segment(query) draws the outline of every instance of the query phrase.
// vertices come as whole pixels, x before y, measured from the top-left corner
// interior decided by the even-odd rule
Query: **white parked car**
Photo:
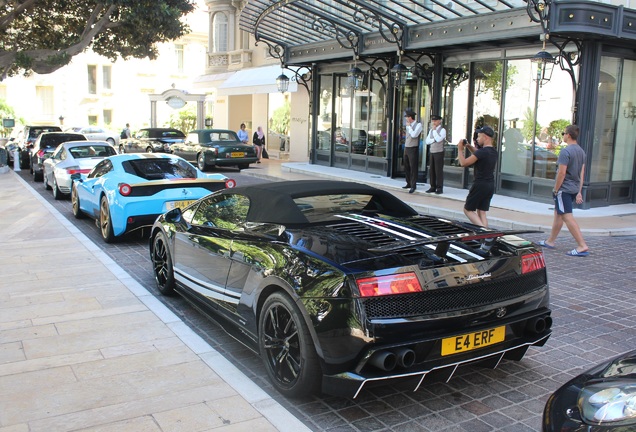
[[[54,198],[57,200],[69,195],[71,191],[72,183],[71,175],[76,174],[80,174],[84,177],[89,173],[96,164],[105,158],[117,154],[116,147],[109,142],[103,141],[69,141],[59,145],[50,157],[43,162],[43,182],[46,189],[52,189]]]
[[[107,130],[101,127],[95,126],[85,126],[81,127],[77,126],[65,130],[71,132],[69,131],[80,133],[86,136],[87,140],[95,140],[106,141],[117,147],[119,144],[120,138],[120,134],[112,131]]]

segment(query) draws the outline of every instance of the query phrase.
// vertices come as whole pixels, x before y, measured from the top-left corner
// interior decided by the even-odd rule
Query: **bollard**
[[[20,167],[19,152],[17,149],[14,152],[14,172],[18,172],[21,171]]]

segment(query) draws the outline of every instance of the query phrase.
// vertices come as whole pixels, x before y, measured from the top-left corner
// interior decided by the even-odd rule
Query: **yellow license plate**
[[[443,339],[442,341],[441,354],[443,356],[455,354],[477,349],[498,343],[504,341],[505,337],[505,326],[495,328]]]
[[[240,158],[245,156],[245,153],[243,152],[231,152],[231,157],[234,158]]]
[[[177,208],[183,208],[189,205],[194,202],[196,201],[194,200],[184,200],[180,201],[166,202],[166,207],[168,211]]]

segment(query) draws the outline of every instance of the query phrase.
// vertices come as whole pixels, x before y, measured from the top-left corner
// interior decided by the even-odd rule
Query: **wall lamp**
[[[556,61],[554,57],[550,53],[545,50],[546,44],[546,39],[548,36],[544,34],[542,37],[543,43],[543,47],[541,51],[536,54],[531,58],[531,62],[537,65],[536,75],[534,81],[538,82],[539,86],[541,87],[550,81],[553,70],[554,64]]]
[[[205,118],[204,122],[205,126],[209,128],[210,127],[213,125],[213,119],[209,117],[207,118]]]
[[[64,119],[65,119],[63,115],[60,115],[58,119],[60,123],[60,125],[63,125]]]
[[[392,67],[390,71],[396,87],[402,87],[406,85],[409,72],[409,69],[400,62]]]
[[[290,79],[283,73],[276,78],[276,80],[277,88],[279,92],[284,93],[288,91]]]
[[[636,106],[633,105],[632,102],[623,102],[623,116],[628,119],[631,119],[631,123],[633,124],[636,117]]]
[[[348,87],[354,90],[361,90],[364,77],[364,72],[355,65],[347,72],[348,80]]]

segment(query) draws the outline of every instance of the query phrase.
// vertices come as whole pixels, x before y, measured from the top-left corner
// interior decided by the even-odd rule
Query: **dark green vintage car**
[[[172,153],[196,164],[201,171],[205,171],[215,166],[236,166],[239,170],[248,168],[250,163],[254,163],[258,160],[254,146],[242,143],[235,132],[231,130],[211,129],[200,129],[191,131],[186,137],[185,142],[176,144],[171,146]]]

